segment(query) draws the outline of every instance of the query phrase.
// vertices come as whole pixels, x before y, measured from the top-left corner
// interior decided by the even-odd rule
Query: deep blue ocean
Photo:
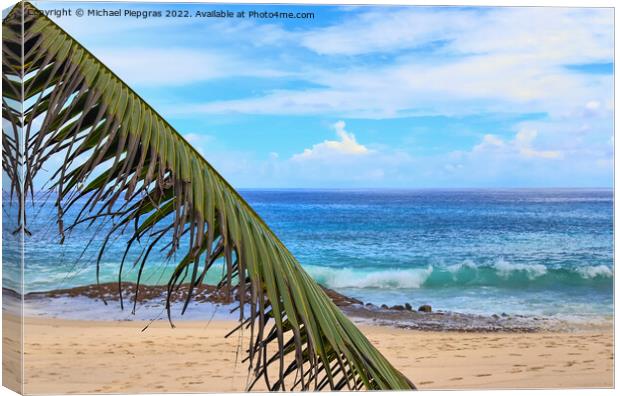
[[[428,303],[435,309],[488,315],[505,313],[582,319],[609,318],[613,312],[613,191],[609,189],[540,189],[508,190],[241,190],[242,194],[274,230],[312,276],[321,284],[367,302],[392,305],[408,302],[415,306]],[[34,235],[27,237],[25,279],[26,291],[51,290],[95,283],[95,257],[103,231],[94,226],[69,235],[63,245],[59,245],[52,205],[41,199],[30,210],[29,228]],[[124,249],[124,240],[119,238],[104,257],[100,281],[116,281],[119,261]],[[164,283],[175,262],[162,255],[153,259],[143,276],[145,283]],[[136,270],[127,265],[124,280],[135,279]],[[5,270],[5,285],[11,285],[10,271]],[[4,244],[11,242],[5,231]],[[209,279],[216,280],[215,271]]]

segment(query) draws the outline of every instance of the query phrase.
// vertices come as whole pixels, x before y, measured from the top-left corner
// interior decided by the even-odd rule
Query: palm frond
[[[34,180],[50,157],[62,157],[61,164],[49,179],[55,193],[58,227],[61,243],[67,230],[81,223],[113,219],[113,224],[104,241],[99,260],[110,237],[129,231],[128,249],[138,241],[148,239],[137,264],[140,275],[156,243],[167,240],[168,254],[182,254],[168,283],[168,309],[171,295],[185,282],[189,284],[185,307],[192,297],[192,290],[204,281],[206,273],[218,262],[224,262],[225,273],[217,287],[239,305],[239,328],[249,328],[251,335],[246,359],[254,376],[250,389],[258,381],[265,380],[269,390],[314,389],[414,389],[413,384],[391,365],[325,294],[261,218],[203,157],[148,104],[87,50],[29,3],[19,3],[3,22],[3,125],[11,125],[3,130],[3,168],[10,179],[12,191],[20,202],[34,194]],[[65,214],[69,208],[79,209],[79,214],[67,225]]]

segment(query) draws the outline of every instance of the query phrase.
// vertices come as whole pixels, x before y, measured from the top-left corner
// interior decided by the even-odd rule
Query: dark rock
[[[375,305],[371,303],[370,303],[366,303],[365,306],[367,307],[371,307]]]
[[[345,296],[331,289],[326,288],[322,287],[324,292],[328,295],[337,306],[342,307],[348,306],[356,304],[363,304],[363,302],[357,299],[351,297]]]
[[[48,298],[63,297],[86,297],[94,299],[100,299],[104,298],[111,301],[116,301],[120,299],[118,291],[119,286],[123,291],[123,297],[133,302],[138,291],[138,304],[158,300],[167,295],[167,285],[145,285],[141,284],[138,288],[135,283],[123,282],[120,285],[116,282],[98,284],[75,287],[70,289],[62,289],[45,292],[34,292],[28,293],[26,297],[31,298],[37,298],[44,297]],[[226,304],[231,303],[232,299],[214,285],[201,284],[193,289],[192,297],[194,301],[201,302],[208,302]],[[322,288],[328,296],[338,307],[346,307],[354,305],[363,304],[363,302],[357,299],[343,295],[333,290],[326,288]],[[185,301],[189,285],[184,283],[180,287],[177,292],[171,295],[171,303]],[[249,301],[252,297],[250,293],[246,293],[246,301]],[[233,299],[239,300],[238,296]]]
[[[404,311],[405,309],[405,307],[401,305],[395,305],[390,308],[392,310]]]
[[[432,307],[429,305],[425,305],[427,304],[420,306],[418,309],[419,312],[425,312],[429,313],[432,312]]]
[[[405,303],[405,309],[411,311],[412,309],[412,308],[411,304],[407,303]]]
[[[389,308],[386,304],[383,304],[382,303],[381,308],[385,309],[389,309]]]
[[[504,312],[500,315],[503,317],[508,317],[509,315]]]
[[[499,316],[497,314],[493,314],[492,317],[495,319],[499,319]]]

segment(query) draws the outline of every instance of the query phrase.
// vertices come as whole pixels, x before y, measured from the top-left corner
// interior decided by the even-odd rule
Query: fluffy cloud
[[[332,160],[344,157],[365,155],[371,152],[368,148],[363,145],[358,143],[353,133],[350,133],[345,130],[346,125],[344,121],[338,121],[333,126],[340,140],[326,140],[321,143],[313,145],[312,148],[306,149],[301,153],[292,156],[292,160],[296,161],[319,160]]]
[[[525,130],[518,132],[513,143],[521,155],[527,157],[531,157],[551,159],[556,159],[562,156],[561,152],[554,150],[537,150],[531,147],[534,140],[538,134],[538,131],[534,130]]]
[[[513,140],[509,141],[504,141],[499,137],[492,134],[486,134],[483,138],[481,143],[475,146],[472,151],[474,153],[491,153],[503,155],[516,155],[527,158],[557,159],[562,157],[562,152],[555,150],[538,150],[533,147],[534,141],[538,135],[538,131],[530,129],[525,129],[518,132]]]
[[[340,151],[329,151],[329,155],[315,156],[301,159],[298,155],[284,157],[273,152],[260,157],[255,153],[216,150],[208,153],[208,160],[236,187],[315,188],[370,188],[389,187],[393,188],[434,187],[491,187],[610,186],[612,179],[613,142],[609,136],[601,142],[591,142],[587,146],[582,143],[556,138],[568,130],[568,124],[561,126],[545,121],[525,124],[509,138],[494,134],[486,134],[468,150],[443,153],[413,155],[403,150],[368,143],[363,145],[368,151],[364,154],[344,154]],[[342,139],[333,141],[341,143]]]
[[[561,117],[521,122],[514,126],[514,134],[508,137],[503,133],[492,133],[481,136],[480,140],[468,150],[456,151],[427,159],[426,164],[435,168],[435,179],[440,185],[492,187],[505,186],[548,187],[552,186],[575,187],[611,186],[613,181],[613,142],[609,116],[604,110],[599,108],[596,113],[579,112]],[[584,109],[590,106],[585,102]]]
[[[226,178],[234,185],[240,187],[287,187],[321,188],[391,186],[405,183],[414,161],[411,155],[401,150],[396,150],[370,143],[366,145],[359,142],[353,133],[347,131],[345,121],[338,121],[331,126],[339,140],[325,140],[288,157],[272,152],[261,155],[251,152],[237,152],[226,150],[212,150],[207,153],[209,162]]]
[[[185,111],[211,113],[280,114],[327,114],[340,117],[389,118],[416,115],[462,115],[495,112],[534,112],[561,113],[580,106],[583,100],[605,103],[613,97],[611,76],[582,73],[569,69],[568,65],[613,62],[613,12],[607,9],[503,8],[460,10],[418,8],[363,12],[335,25],[303,32],[291,32],[300,44],[322,56],[318,57],[304,57],[305,68],[302,77],[322,87],[278,90],[247,98],[190,105]],[[369,54],[380,63],[355,61],[355,56]],[[337,69],[325,59],[343,63]]]

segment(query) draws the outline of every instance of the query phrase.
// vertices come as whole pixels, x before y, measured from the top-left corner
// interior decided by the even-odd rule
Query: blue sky
[[[175,5],[173,9],[202,10],[271,10],[315,13],[313,20],[244,19],[63,17],[55,20],[127,82],[184,135],[234,186],[248,188],[280,187],[325,188],[386,187],[397,188],[444,187],[607,187],[613,184],[613,13],[612,9],[391,7]],[[69,7],[156,10],[171,9],[170,5],[70,3]],[[56,7],[48,1],[41,8]]]

